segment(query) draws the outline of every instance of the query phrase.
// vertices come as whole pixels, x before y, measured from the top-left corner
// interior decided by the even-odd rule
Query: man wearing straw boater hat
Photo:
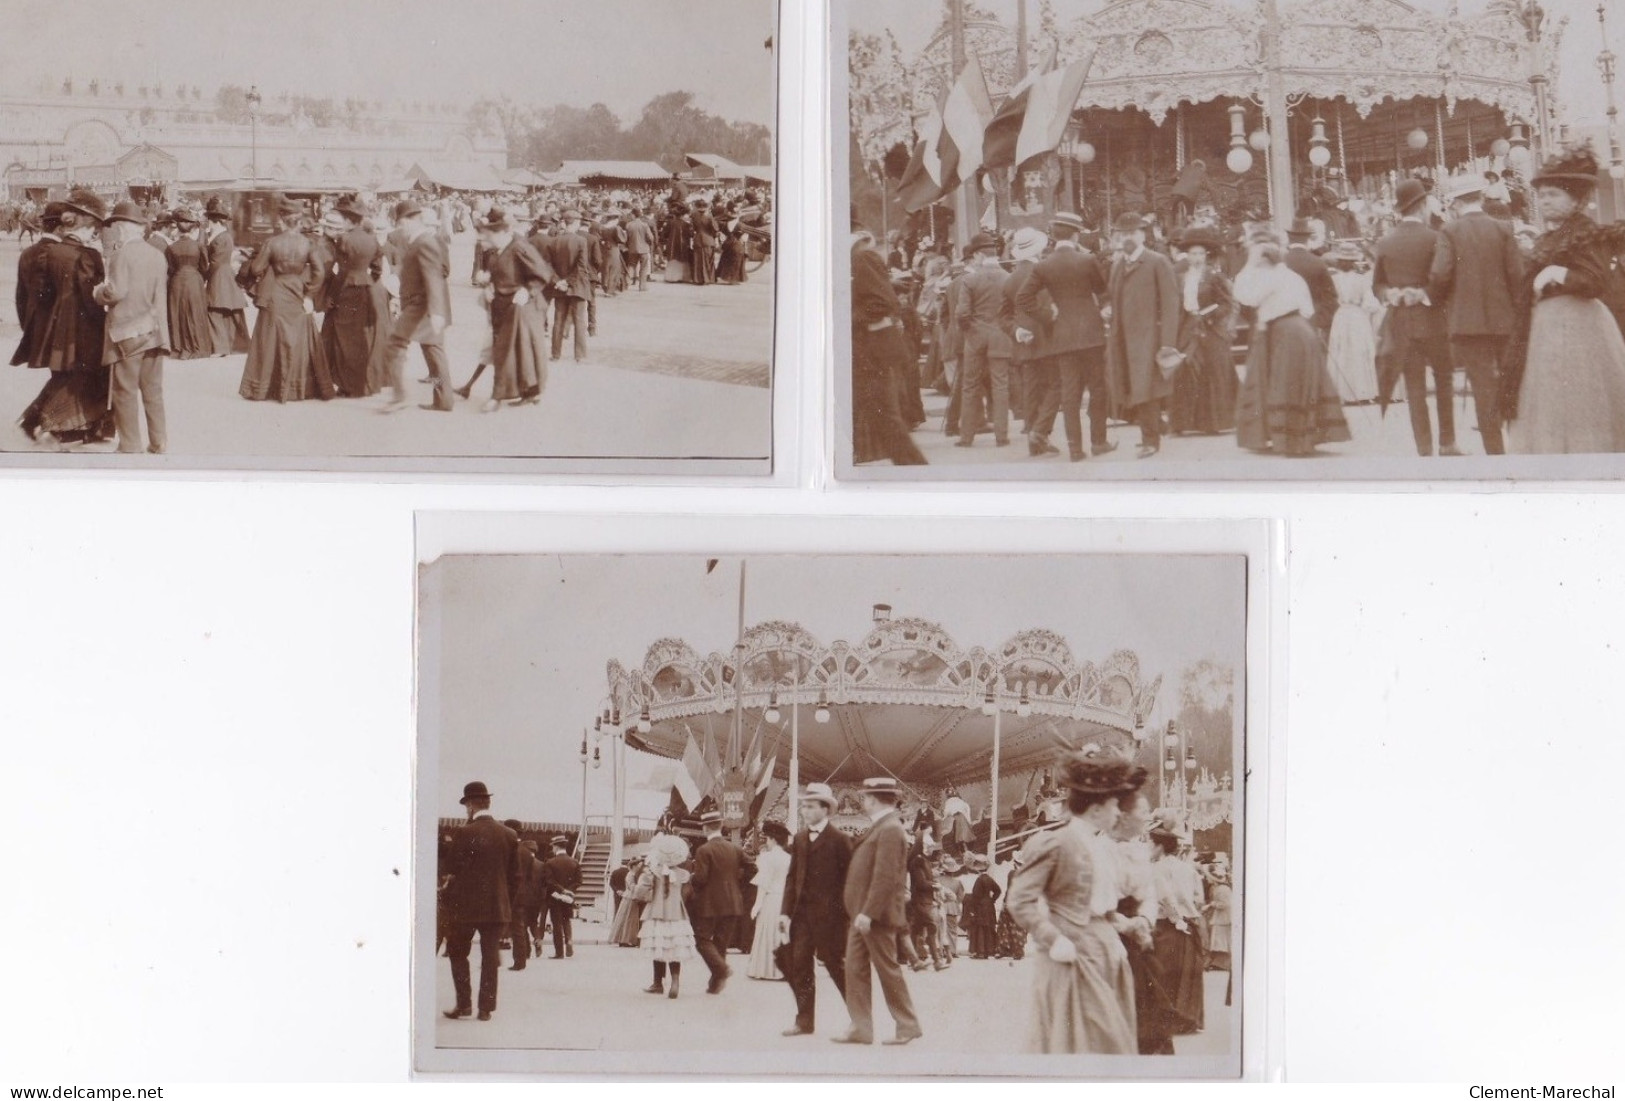
[[[553,836],[550,841],[551,856],[544,863],[544,885],[547,911],[553,927],[554,959],[573,957],[573,925],[575,893],[582,886],[582,873],[579,863],[569,855],[567,839],[563,836]]]
[[[1431,366],[1438,414],[1440,456],[1460,456],[1456,443],[1452,403],[1452,368],[1444,315],[1427,291],[1440,234],[1426,224],[1428,191],[1423,182],[1408,178],[1397,186],[1395,204],[1400,222],[1376,244],[1373,282],[1375,294],[1389,307],[1387,344],[1391,345],[1404,379],[1408,406],[1418,455],[1433,456],[1432,427],[1427,402],[1427,372]]]
[[[695,851],[691,880],[690,917],[698,951],[710,971],[707,994],[720,994],[732,972],[725,960],[726,949],[733,943],[736,923],[745,912],[741,885],[748,877],[749,863],[740,847],[722,836],[722,813],[712,809],[701,816],[700,823],[707,839]]]
[[[846,1003],[851,1022],[850,1031],[833,1039],[838,1043],[873,1044],[871,965],[877,978],[896,1027],[895,1037],[883,1042],[895,1046],[905,1045],[923,1036],[898,958],[898,938],[908,925],[906,916],[908,836],[896,811],[901,789],[893,776],[865,779],[859,799],[872,824],[854,848],[844,890],[845,909],[852,922],[846,945]]]
[[[1431,280],[1443,306],[1453,362],[1466,370],[1472,392],[1481,437],[1488,455],[1504,454],[1500,392],[1501,361],[1512,332],[1516,300],[1522,280],[1523,262],[1511,225],[1486,213],[1483,205],[1488,182],[1482,175],[1470,174],[1451,181],[1449,193],[1453,218],[1441,228],[1431,270]]]
[[[456,1020],[473,1014],[469,957],[476,933],[480,943],[481,967],[478,1000],[478,1020],[489,1021],[496,1007],[501,956],[500,942],[513,916],[513,900],[518,891],[520,871],[518,834],[490,816],[491,795],[483,781],[466,783],[461,801],[469,820],[455,831],[448,847],[447,871],[451,877],[443,899],[447,914],[447,954],[450,959],[457,1005],[443,1014]]]
[[[809,783],[800,798],[800,818],[803,825],[791,842],[791,855],[778,922],[780,940],[788,940],[784,970],[796,1002],[796,1022],[783,1036],[812,1035],[815,1025],[815,958],[822,962],[843,999],[846,993],[845,958],[848,924],[842,896],[851,856],[850,841],[828,821],[838,802],[828,783]]]
[[[1100,261],[1080,244],[1087,228],[1080,216],[1064,211],[1053,216],[1050,231],[1055,243],[1053,252],[1035,265],[1033,276],[1022,286],[1015,303],[1018,341],[1024,331],[1033,334],[1037,358],[1028,375],[1037,378],[1036,389],[1043,391],[1049,384],[1048,375],[1054,373],[1058,390],[1057,408],[1063,421],[1071,462],[1086,459],[1080,414],[1085,391],[1089,394],[1090,447],[1097,456],[1116,449],[1107,439],[1108,402],[1105,372],[1105,327],[1100,308],[1108,292],[1107,274]],[[1055,418],[1049,401],[1044,399],[1027,429],[1047,443]],[[1029,414],[1034,415],[1033,402],[1029,401]]]
[[[170,343],[167,295],[168,262],[164,254],[145,241],[145,217],[136,203],[125,201],[117,204],[108,218],[106,230],[106,280],[96,291],[96,300],[107,307],[104,360],[111,371],[111,400],[121,453],[164,453],[168,447],[163,394],[163,365]],[[148,443],[142,447],[142,413],[144,408]]]

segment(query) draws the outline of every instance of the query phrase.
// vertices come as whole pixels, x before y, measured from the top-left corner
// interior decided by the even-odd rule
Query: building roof
[[[567,160],[562,162],[558,169],[548,175],[550,179],[561,183],[576,182],[592,178],[654,182],[670,179],[670,173],[657,163],[648,161],[612,160]]]
[[[691,167],[709,169],[716,178],[727,179],[744,179],[744,171],[738,164],[720,155],[701,153],[687,153],[684,158]]]
[[[414,165],[412,174],[420,181],[459,191],[510,191],[513,185],[506,183],[500,173],[490,165],[476,164],[452,164],[421,161]]]
[[[775,178],[774,168],[770,165],[751,165],[747,166],[740,166],[740,170],[746,180],[750,182],[757,182],[771,184]]]

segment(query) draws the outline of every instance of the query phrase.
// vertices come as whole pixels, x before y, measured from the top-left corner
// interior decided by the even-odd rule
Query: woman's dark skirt
[[[1315,328],[1300,314],[1290,314],[1256,329],[1248,357],[1246,378],[1241,390],[1237,419],[1237,445],[1250,450],[1295,456],[1311,455],[1319,444],[1350,441],[1351,437],[1338,392],[1326,366],[1325,348]]]

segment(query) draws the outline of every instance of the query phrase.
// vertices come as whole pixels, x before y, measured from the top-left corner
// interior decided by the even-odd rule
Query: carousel
[[[1098,662],[1077,660],[1066,640],[1046,629],[1025,630],[993,649],[961,646],[937,624],[914,618],[891,618],[888,606],[876,605],[872,630],[859,642],[822,643],[793,622],[766,622],[746,630],[731,653],[703,656],[682,640],[662,639],[650,646],[640,667],[608,664],[609,693],[603,723],[625,727],[628,746],[685,763],[703,776],[701,793],[721,807],[728,828],[745,829],[763,817],[783,818],[794,829],[796,801],[787,794],[807,782],[829,782],[842,801],[835,822],[861,823],[854,792],[865,777],[889,775],[903,783],[908,818],[926,807],[934,817],[961,814],[977,844],[993,852],[999,841],[1053,816],[1049,771],[1061,753],[1082,748],[1132,757],[1160,752],[1146,727],[1163,679],[1146,677],[1135,652],[1119,649]]]
[[[941,28],[916,56],[906,56],[888,36],[852,36],[854,184],[884,192],[896,173],[899,147],[911,150],[917,127],[971,62],[980,66],[995,105],[1041,57],[1090,60],[1088,75],[1059,149],[1008,172],[985,173],[974,185],[976,205],[960,208],[1007,228],[1059,210],[1079,211],[1092,226],[1125,211],[1152,214],[1168,229],[1201,217],[1232,224],[1264,213],[1279,224],[1332,209],[1345,198],[1359,211],[1380,215],[1401,179],[1418,176],[1440,186],[1451,172],[1496,170],[1527,178],[1556,129],[1552,96],[1556,50],[1565,25],[1528,0],[1494,0],[1478,14],[1431,14],[1394,0],[1120,0],[1067,23],[1045,1],[1034,24],[1013,29],[963,0],[951,0]],[[953,203],[915,215],[940,222]]]

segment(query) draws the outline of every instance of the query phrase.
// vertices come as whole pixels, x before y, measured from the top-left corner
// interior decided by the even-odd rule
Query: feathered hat
[[[1578,199],[1584,200],[1597,187],[1600,168],[1595,155],[1589,143],[1585,143],[1547,161],[1531,181],[1533,186],[1554,186],[1567,191]]]
[[[1068,754],[1061,763],[1059,783],[1070,790],[1093,795],[1122,795],[1135,791],[1145,783],[1146,770],[1120,757],[1103,754],[1093,754],[1081,751]]]

